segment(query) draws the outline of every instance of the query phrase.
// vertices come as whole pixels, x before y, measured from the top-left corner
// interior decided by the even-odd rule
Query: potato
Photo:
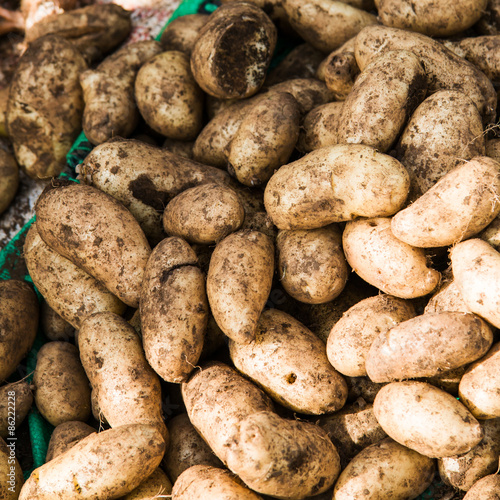
[[[207,21],[209,16],[206,14],[188,14],[177,18],[168,24],[162,33],[160,39],[160,43],[165,51],[179,51],[190,55],[200,31]]]
[[[497,161],[500,161],[500,139],[497,139],[493,138],[495,139],[486,140],[485,145],[485,147],[486,155],[493,159]]]
[[[0,437],[6,439],[10,435],[14,435],[14,429],[18,428],[24,420],[31,408],[33,401],[33,396],[30,384],[24,380],[6,384],[0,388]],[[13,412],[13,405],[15,403],[15,411]]]
[[[439,374],[435,376],[422,379],[422,381],[427,382],[457,397],[458,397],[459,385],[461,379],[464,374],[467,370],[470,365],[466,364],[458,368],[446,371]]]
[[[4,212],[7,209],[14,198],[17,192],[19,184],[19,168],[13,155],[2,149],[0,149],[0,214]]]
[[[236,2],[221,6],[209,18],[206,24],[201,28],[191,54],[191,68],[195,79],[203,90],[213,96],[225,99],[235,98],[240,99],[251,96],[257,92],[264,82],[267,70],[275,47],[277,36],[276,28],[266,14],[258,7],[247,2]]]
[[[498,496],[500,492],[500,476],[496,474],[491,474],[477,481],[463,498],[463,500],[495,500]]]
[[[364,11],[340,1],[326,0],[316,0],[305,3],[300,0],[285,0],[283,4],[291,25],[304,40],[322,52],[329,53],[336,49],[359,32],[365,26],[377,23],[376,17]]]
[[[162,466],[165,470],[174,484],[180,475],[186,470],[194,466],[200,466],[223,467],[223,465],[200,435],[192,425],[187,414],[183,413],[171,419],[168,423],[168,427],[170,438],[170,442],[165,455]]]
[[[146,358],[153,369],[167,382],[180,383],[186,380],[198,361],[202,350],[208,319],[209,310],[205,288],[205,278],[202,272],[197,266],[197,258],[193,249],[182,238],[172,237],[164,240],[155,247],[148,262],[143,281],[140,303],[140,309],[142,333],[142,341]]]
[[[28,231],[24,246],[24,256],[29,273],[35,285],[44,298],[60,316],[70,323],[74,328],[78,329],[85,317],[97,312],[109,311],[120,315],[125,312],[126,305],[105,288],[103,284],[69,260],[50,248],[39,236],[36,220]]]
[[[145,267],[151,252],[147,239],[135,218],[125,207],[111,196],[93,187],[66,181],[54,182],[38,199],[35,208],[37,220],[37,229],[43,241],[56,252],[70,260],[76,265],[104,284],[106,288],[123,302],[132,307],[138,307],[140,290]]]
[[[453,245],[478,233],[492,222],[500,212],[500,163],[485,156],[479,156],[460,164],[442,177],[439,181],[412,204],[395,215],[391,222],[391,229],[395,237],[413,246],[428,248]]]
[[[496,419],[481,421],[484,432],[484,438],[476,447],[466,454],[458,457],[451,457],[443,458],[438,460],[439,473],[441,478],[445,483],[462,490],[467,491],[480,479],[485,476],[496,472],[498,465],[498,458],[500,454],[500,419]]]
[[[143,482],[129,493],[121,498],[124,500],[151,500],[157,498],[161,498],[161,495],[169,495],[172,490],[172,485],[166,474],[159,468],[158,468]]]
[[[70,449],[35,470],[24,484],[19,500],[49,500],[60,499],[75,500],[85,498],[118,498],[133,490],[156,470],[164,453],[165,445],[160,432],[154,426],[143,424],[129,424],[87,436]]]
[[[366,357],[366,371],[372,381],[380,383],[413,378],[430,377],[461,367],[474,361],[486,354],[493,342],[493,334],[489,326],[477,316],[471,313],[453,312],[442,312],[438,313],[428,313],[402,322],[377,336],[371,345]]]
[[[461,92],[451,90],[437,92],[425,100],[414,112],[400,138],[397,147],[397,157],[408,170],[412,179],[412,188],[415,197],[427,191],[441,178],[462,162],[470,160],[475,157],[485,155],[483,129],[480,116],[476,107],[470,99]]]
[[[155,244],[165,237],[161,221],[162,213],[170,199],[186,189],[201,184],[212,182],[229,183],[230,178],[227,173],[215,168],[203,165],[148,144],[133,140],[116,139],[96,147],[86,158],[80,169],[80,180],[96,187],[114,197],[128,208],[139,222],[148,238]]]
[[[433,480],[435,469],[435,465],[433,460],[407,448],[387,437],[378,443],[372,444],[356,455],[342,472],[335,485],[333,499],[338,500],[364,499],[377,498],[391,498],[391,500],[405,500],[411,498],[415,498],[426,490]]]
[[[140,113],[148,125],[157,132],[169,138],[180,140],[194,140],[202,127],[203,95],[191,73],[188,55],[178,51],[168,51],[158,54],[144,64],[138,72],[135,82],[135,97]]]
[[[342,374],[352,377],[366,376],[365,359],[374,340],[380,335],[384,334],[397,325],[414,317],[416,313],[411,303],[389,295],[381,294],[360,301],[345,312],[340,320],[334,324],[330,332],[327,343],[327,354],[329,362]]]
[[[269,237],[258,231],[242,230],[230,235],[218,243],[211,257],[207,280],[207,295],[211,310],[218,325],[227,336],[236,342],[249,343],[255,338],[258,320],[270,293],[274,271],[274,250],[272,242]]]
[[[264,200],[268,214],[279,229],[312,229],[324,226],[334,222],[348,221],[360,217],[379,217],[391,215],[399,210],[405,201],[409,187],[409,176],[403,166],[393,158],[377,152],[372,147],[361,145],[336,145],[314,151],[299,160],[285,165],[278,170],[269,181],[265,189]]]
[[[81,421],[68,421],[58,425],[54,430],[51,435],[45,460],[47,462],[66,452],[84,438],[96,432],[94,428]]]
[[[500,218],[497,216],[484,230],[479,236],[496,250],[498,251],[500,247]]]
[[[62,340],[68,341],[69,339],[73,338],[75,334],[75,330],[73,326],[65,320],[48,305],[46,301],[43,301],[41,307],[40,319],[43,332],[48,339],[53,341]]]
[[[143,352],[141,341],[133,328],[122,318],[112,313],[96,313],[84,321],[79,331],[78,340],[81,362],[97,396],[99,408],[112,428],[127,424],[138,423],[153,425],[158,429],[166,442],[168,442],[168,433],[162,417],[162,406],[160,382],[156,374],[147,362]]]
[[[16,458],[15,452],[16,448],[16,442],[10,442],[10,440],[8,445],[0,436],[0,498],[3,500],[17,500],[24,482],[23,473],[19,463]]]
[[[346,258],[349,264],[360,277],[385,293],[406,299],[424,296],[433,291],[440,282],[440,273],[428,266],[427,258],[423,249],[413,247],[397,239],[391,231],[391,220],[387,218],[373,218],[349,222],[346,226],[343,235],[343,245]]]
[[[179,156],[187,158],[193,160],[193,153],[194,141],[180,141],[166,138],[161,147],[166,150]]]
[[[8,137],[6,125],[6,118],[7,110],[9,95],[9,86],[0,89],[0,137]]]
[[[304,414],[316,415],[334,412],[343,407],[347,398],[347,385],[337,371],[328,363],[323,342],[292,316],[276,309],[270,309],[263,312],[258,322],[255,341],[248,344],[237,343],[230,340],[229,345],[231,358],[236,368],[262,388],[275,400],[285,407]]]
[[[339,143],[360,144],[371,146],[382,153],[388,151],[399,135],[409,117],[424,98],[427,90],[427,82],[424,70],[419,60],[413,53],[406,51],[388,51],[376,58],[366,66],[354,83],[352,90],[347,97],[342,108],[342,112],[338,122],[337,139]]]
[[[138,123],[139,115],[134,97],[134,84],[138,71],[143,64],[161,51],[161,45],[157,42],[149,40],[128,44],[109,56],[95,69],[90,69],[80,73],[80,83],[82,87],[85,104],[82,126],[86,137],[94,145],[100,144],[116,136],[129,137]]]
[[[500,327],[500,311],[499,307],[500,299],[500,254],[485,241],[475,238],[458,244],[452,248],[450,254],[454,278],[465,303],[471,312],[478,314],[496,327]]]
[[[445,283],[438,290],[431,298],[424,309],[424,313],[435,313],[447,311],[463,312],[467,313],[471,312],[464,300],[455,280]]]
[[[447,457],[467,453],[481,441],[484,435],[481,426],[464,405],[451,395],[427,383],[414,381],[394,382],[385,386],[378,392],[374,402],[374,413],[380,425],[391,438],[403,445],[425,456],[437,458]]]
[[[68,41],[56,36],[48,35],[33,42],[23,55],[19,62],[11,82],[7,115],[8,135],[12,141],[17,162],[22,169],[32,178],[48,178],[59,175],[65,165],[66,155],[80,132],[84,103],[78,76],[86,67],[84,59],[75,47]]]
[[[91,389],[80,360],[78,350],[75,346],[66,342],[55,341],[43,345],[38,352],[36,366],[33,379],[35,390],[35,402],[39,411],[46,420],[55,426],[65,422],[78,420],[84,422],[91,416]]]
[[[283,230],[279,232],[276,243],[279,256],[278,264],[281,283],[284,289],[294,298],[302,302],[318,304],[328,302],[336,298],[344,289],[348,276],[348,270],[342,248],[340,232],[336,226],[331,226],[310,230]]]
[[[0,345],[0,381],[6,380],[16,369],[18,365],[30,350],[35,339],[37,331],[39,310],[37,298],[31,286],[24,282],[15,280],[0,281],[0,336],[1,340]]]
[[[469,28],[479,20],[487,6],[488,0],[460,0],[456,1],[444,0],[437,2],[430,0],[421,0],[417,4],[409,0],[375,0],[380,20],[386,26],[422,33],[426,35],[439,37],[455,35]]]
[[[193,187],[184,191],[169,202],[163,214],[163,226],[167,234],[182,237],[191,243],[206,244],[216,243],[241,227],[245,217],[245,212],[242,204],[236,192],[228,187],[220,184],[212,183]]]
[[[205,465],[195,465],[186,470],[175,483],[172,492],[172,500],[258,500],[263,498],[245,487],[238,478],[229,471],[218,468]]]
[[[487,124],[495,120],[496,98],[494,88],[490,80],[477,68],[449,50],[438,41],[421,34],[384,26],[367,26],[357,35],[355,43],[355,55],[359,67],[362,71],[372,59],[387,51],[398,50],[407,50],[412,52],[420,59],[428,78],[428,90],[429,94],[442,90],[453,90],[462,92],[473,101],[483,119],[483,123]],[[463,140],[462,144],[467,144],[469,139]]]

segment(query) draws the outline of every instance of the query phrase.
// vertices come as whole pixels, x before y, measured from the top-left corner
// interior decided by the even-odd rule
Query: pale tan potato
[[[147,479],[122,498],[122,500],[154,500],[165,495],[169,495],[172,491],[172,484],[166,474],[158,467]]]
[[[129,424],[87,436],[70,449],[35,470],[22,488],[19,500],[78,500],[84,498],[118,498],[130,492],[154,472],[160,464],[165,448],[164,440],[156,427],[144,424]]]
[[[189,60],[189,56],[180,51],[167,51],[158,54],[142,65],[135,80],[135,99],[140,112],[147,124],[155,131],[169,138],[180,140],[194,140],[202,127],[203,99],[203,94],[191,72]]]
[[[47,245],[104,284],[106,288],[123,302],[132,307],[138,307],[140,291],[145,267],[151,252],[150,246],[143,231],[131,212],[111,196],[96,188],[67,181],[53,181],[52,186],[38,198],[35,208],[37,220],[37,229],[42,239]]]
[[[156,374],[147,362],[143,350],[141,341],[133,328],[122,318],[112,313],[96,313],[84,321],[79,331],[78,340],[81,362],[96,394],[99,408],[112,428],[134,423],[153,425],[159,430],[166,443],[168,443],[168,433],[162,415],[162,403],[160,382]]]
[[[477,481],[463,498],[463,500],[495,500],[499,498],[500,492],[500,476],[496,474],[491,474]]]
[[[153,250],[147,264],[143,281],[140,302],[142,341],[146,358],[151,366],[163,380],[173,383],[180,383],[187,380],[188,376],[195,367],[201,354],[208,322],[209,308],[205,288],[205,276],[198,266],[195,252],[182,238],[172,237],[161,241]]]
[[[19,463],[16,457],[16,446],[15,442],[9,441],[9,446],[0,436],[0,498],[3,500],[18,500],[20,492],[24,482],[23,472]]]
[[[424,313],[435,313],[449,311],[462,312],[467,313],[471,312],[464,300],[455,280],[443,284],[431,298],[424,309]]]
[[[207,277],[207,296],[214,317],[218,325],[227,336],[236,342],[249,343],[254,339],[258,320],[270,293],[274,271],[274,246],[271,239],[260,231],[242,230],[229,235],[218,244],[213,252]]]
[[[31,349],[37,333],[39,310],[38,301],[32,287],[25,282],[13,279],[0,281],[0,337],[2,341],[0,345],[0,381],[6,380],[16,369],[18,365]]]
[[[413,246],[428,248],[452,245],[475,235],[491,223],[500,212],[500,163],[485,156],[480,156],[464,162],[447,173],[432,187],[408,207],[396,214],[391,221],[391,229],[395,237]]]
[[[15,431],[22,423],[32,407],[33,399],[32,387],[28,382],[22,380],[20,381],[6,384],[0,388],[0,437],[5,439],[10,435],[14,435]]]
[[[179,51],[190,55],[200,31],[207,21],[209,16],[206,14],[188,14],[177,18],[168,24],[162,33],[160,39],[160,43],[165,51]]]
[[[500,218],[497,216],[484,230],[479,236],[483,240],[490,244],[494,249],[498,251],[500,247]]]
[[[348,272],[347,265],[342,248],[341,233],[336,226],[331,225],[322,228],[307,230],[280,230],[276,242],[278,253],[278,270],[282,287],[294,298],[302,302],[318,304],[328,302],[336,298],[343,290],[348,278]]]
[[[69,322],[72,327],[78,329],[85,318],[93,313],[107,311],[122,315],[127,306],[108,290],[102,283],[69,260],[50,248],[39,236],[36,220],[28,231],[23,249],[26,265],[33,282],[48,304],[65,320]],[[63,338],[53,340],[68,340]]]
[[[195,465],[186,470],[178,479],[175,483],[172,492],[172,500],[261,500],[262,497],[251,491],[234,475],[230,471],[206,465]]]
[[[434,478],[435,468],[434,460],[424,456],[390,439],[386,438],[378,443],[372,444],[356,455],[342,472],[335,485],[333,499],[340,500],[385,498],[393,500],[404,500],[415,498],[426,490]]]
[[[47,338],[52,341],[63,340],[69,341],[68,340],[74,337],[75,333],[74,327],[60,316],[55,310],[50,307],[46,301],[43,301],[41,306],[40,317],[42,330]]]
[[[365,364],[366,357],[372,344],[377,337],[386,333],[401,322],[409,320],[416,315],[415,309],[411,303],[389,295],[381,294],[360,301],[345,312],[340,320],[334,324],[328,337],[327,346],[327,354],[329,362],[342,374],[352,377],[358,377],[367,375]]]
[[[0,214],[2,214],[8,207],[16,195],[19,184],[19,168],[13,155],[3,149],[0,148]]]
[[[78,420],[83,422],[87,421],[91,414],[91,390],[89,381],[81,364],[77,347],[67,342],[54,341],[43,345],[38,352],[36,366],[33,378],[35,393],[35,403],[42,416],[50,423],[55,426],[65,422]]]
[[[391,231],[391,218],[373,218],[348,222],[343,234],[343,246],[346,258],[353,270],[363,279],[385,293],[406,299],[424,296],[431,292],[438,286],[440,279],[440,273],[428,266],[427,258],[423,249],[413,247],[397,239]]]
[[[211,14],[206,24],[201,28],[191,53],[191,68],[195,79],[204,91],[213,96],[226,99],[235,98],[242,99],[255,94],[263,85],[267,70],[276,44],[277,34],[276,28],[267,15],[258,7],[247,2],[237,2],[224,5]]]
[[[422,65],[417,57],[411,51],[387,51],[368,64],[357,78],[350,93],[346,98],[338,124],[337,133],[338,144],[364,144],[372,147],[383,153],[389,150],[400,134],[408,119],[425,97],[427,89],[427,79]]]
[[[375,338],[366,356],[366,371],[371,380],[378,383],[415,378],[432,377],[441,373],[461,367],[482,357],[489,349],[493,342],[493,333],[487,323],[474,314],[458,312],[441,312],[424,314],[400,323]]]
[[[167,234],[184,238],[190,243],[207,244],[216,243],[241,227],[245,218],[245,211],[237,193],[232,189],[221,184],[212,183],[193,187],[182,192],[169,202],[163,214],[163,226]]]
[[[276,309],[269,309],[262,313],[257,326],[255,340],[247,344],[237,343],[230,340],[229,345],[231,359],[237,369],[261,387],[276,401],[285,407],[301,413],[315,415],[335,412],[344,406],[347,398],[347,386],[343,378],[328,362],[323,342],[292,316]]]
[[[96,430],[92,427],[81,421],[67,421],[56,426],[56,427],[52,433],[48,446],[45,462],[47,462],[64,453],[75,445],[84,438],[91,434],[96,433]]]
[[[390,156],[379,153],[369,146],[359,145],[335,145],[314,151],[296,161],[283,166],[270,179],[265,189],[264,200],[268,214],[279,229],[312,229],[324,226],[334,222],[349,221],[359,217],[382,217],[392,215],[400,209],[406,200],[410,183],[408,173],[400,162]]]
[[[434,458],[440,458],[467,453],[476,446],[483,438],[484,434],[481,426],[464,405],[453,396],[427,383],[414,381],[394,382],[385,386],[378,392],[374,402],[374,413],[380,425],[389,436],[399,443],[423,455]]]

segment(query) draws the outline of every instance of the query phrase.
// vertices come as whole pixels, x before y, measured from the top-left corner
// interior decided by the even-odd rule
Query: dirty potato
[[[482,478],[474,484],[468,492],[463,498],[463,500],[494,500],[498,497],[500,490],[500,476],[496,474],[492,474]]]
[[[160,41],[164,51],[179,51],[190,55],[200,31],[207,21],[209,16],[206,14],[188,14],[177,18],[170,22],[161,34]]]
[[[14,198],[17,192],[19,184],[19,168],[13,155],[0,148],[0,214],[2,214],[8,207]]]
[[[65,320],[49,306],[45,300],[42,303],[40,317],[42,331],[48,339],[53,341],[60,340],[68,340],[74,337],[75,333],[75,329],[70,323]]]
[[[445,282],[431,298],[424,309],[424,313],[434,313],[447,311],[464,312],[468,313],[471,312],[464,300],[455,280],[447,283]]]
[[[172,484],[166,474],[158,467],[147,479],[122,498],[122,500],[149,500],[157,498],[161,498],[166,495],[169,495],[172,491]]]
[[[0,437],[7,438],[9,434],[9,427],[12,427],[12,421],[8,416],[12,417],[12,403],[15,403],[15,412],[13,426],[16,430],[20,426],[31,409],[33,401],[33,397],[32,388],[28,382],[21,380],[21,381],[10,383],[0,387]]]
[[[81,421],[67,421],[56,426],[53,432],[52,432],[48,447],[45,462],[48,462],[54,458],[64,453],[84,438],[96,432],[94,428]]]
[[[22,469],[16,457],[15,448],[15,443],[9,442],[9,446],[0,436],[0,498],[3,500],[18,500],[20,492],[24,482]]]

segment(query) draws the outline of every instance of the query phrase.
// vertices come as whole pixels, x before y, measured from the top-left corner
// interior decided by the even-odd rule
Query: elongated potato
[[[435,469],[435,465],[433,460],[403,446],[388,437],[378,443],[372,444],[356,455],[342,472],[335,485],[333,499],[338,500],[381,498],[391,498],[391,500],[405,500],[411,498],[415,498],[426,490],[433,480]]]
[[[19,168],[13,155],[2,149],[0,149],[0,214],[2,214],[8,207],[14,198],[17,192],[19,184]]]
[[[340,320],[334,324],[328,337],[327,346],[327,355],[330,362],[340,373],[352,377],[363,376],[367,374],[365,364],[366,357],[374,340],[400,323],[414,317],[416,313],[411,303],[389,295],[382,294],[362,300],[345,312]]]
[[[161,34],[160,43],[165,51],[180,51],[190,55],[192,49],[199,34],[200,29],[205,25],[208,19],[208,14],[188,14],[177,18],[170,22]]]
[[[146,358],[154,370],[166,381],[176,383],[185,381],[197,363],[201,354],[208,320],[209,309],[205,289],[205,277],[197,265],[197,258],[193,249],[182,238],[172,237],[164,240],[155,247],[148,262],[143,281],[140,304],[142,340]]]
[[[94,428],[81,421],[68,421],[58,425],[52,432],[48,447],[45,462],[48,462],[54,458],[64,453],[75,445],[84,438],[96,432]]]
[[[361,145],[338,145],[313,151],[299,160],[283,166],[270,179],[265,189],[264,200],[267,212],[279,229],[312,229],[324,226],[334,222],[348,221],[360,217],[381,217],[391,215],[401,208],[407,196],[409,187],[409,176],[404,167],[394,158],[377,152],[372,147]]]
[[[62,181],[59,185],[47,190],[39,197],[35,208],[37,219],[37,229],[43,241],[54,250],[71,261],[104,284],[106,288],[126,304],[138,308],[140,291],[145,267],[151,251],[147,239],[135,218],[124,206],[109,195],[93,187]]]
[[[274,271],[274,250],[272,242],[269,237],[258,231],[242,230],[228,236],[217,245],[211,257],[207,280],[207,295],[213,315],[218,325],[227,336],[236,342],[249,343],[254,339],[258,320],[270,293]]]
[[[477,481],[463,498],[463,500],[496,500],[500,493],[500,476],[496,474],[491,474]]]
[[[6,384],[0,388],[0,437],[5,439],[9,435],[9,431],[13,431],[19,427],[27,415],[31,408],[33,401],[32,389],[29,383],[23,380],[17,382]],[[12,415],[12,404],[15,404],[15,416]]]
[[[0,436],[0,497],[3,500],[18,500],[20,492],[24,482],[23,473],[19,463],[16,458],[16,443],[12,442],[6,443]]]
[[[457,312],[442,312],[440,313],[428,313],[400,323],[389,330],[380,334],[373,342],[366,357],[366,371],[371,380],[380,383],[413,378],[432,377],[441,373],[461,367],[474,361],[486,354],[493,342],[493,333],[487,323],[474,314]]]
[[[20,500],[52,500],[57,499],[78,500],[84,498],[119,498],[135,488],[159,466],[165,449],[165,444],[160,432],[154,426],[142,424],[130,424],[87,436],[70,449],[34,471],[21,490]]]
[[[406,382],[394,382],[385,386],[378,392],[374,402],[374,412],[379,423],[387,434],[393,439],[403,445],[425,456],[438,458],[458,455],[466,453],[476,446],[482,439],[484,435],[481,426],[464,405],[451,395],[429,384],[423,382],[410,381]]]
[[[169,495],[172,490],[172,485],[166,474],[158,467],[147,479],[122,498],[122,500],[151,500],[157,498],[162,498],[161,495]]]
[[[386,293],[402,298],[413,298],[426,295],[436,288],[440,280],[440,272],[428,267],[426,255],[422,249],[413,247],[399,240],[391,233],[391,220],[387,218],[374,218],[350,222],[346,226],[343,235],[343,245],[346,258],[349,264],[358,275],[366,281]]]

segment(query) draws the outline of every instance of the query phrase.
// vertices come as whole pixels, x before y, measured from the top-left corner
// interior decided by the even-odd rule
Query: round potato
[[[0,436],[0,498],[3,500],[18,500],[20,492],[24,482],[23,472],[16,457],[16,442],[9,442],[9,446]]]
[[[9,435],[9,426],[13,430],[18,428],[28,414],[32,406],[33,400],[32,388],[28,382],[22,380],[17,382],[6,384],[0,388],[0,437],[6,439]],[[14,420],[12,420],[12,408],[12,403],[15,403],[15,411]]]
[[[74,337],[75,333],[75,329],[70,323],[65,320],[55,311],[50,307],[46,301],[42,301],[40,318],[42,330],[48,339],[54,341],[62,340],[67,341]]]
[[[14,157],[6,151],[0,148],[0,215],[4,212],[13,200],[17,192],[19,184],[19,168]]]
[[[84,438],[96,432],[94,428],[81,421],[68,421],[58,425],[52,432],[48,447],[45,462],[48,462],[54,458],[64,453]]]
[[[151,500],[157,498],[162,498],[162,496],[169,495],[172,491],[172,485],[166,474],[159,467],[143,482],[129,493],[122,498],[122,500]]]
[[[500,493],[500,476],[496,474],[492,474],[482,478],[474,484],[468,492],[463,498],[463,500],[496,500]]]
[[[179,51],[190,55],[200,31],[207,21],[209,16],[205,14],[188,14],[177,18],[170,22],[161,35],[160,42],[165,51]]]

